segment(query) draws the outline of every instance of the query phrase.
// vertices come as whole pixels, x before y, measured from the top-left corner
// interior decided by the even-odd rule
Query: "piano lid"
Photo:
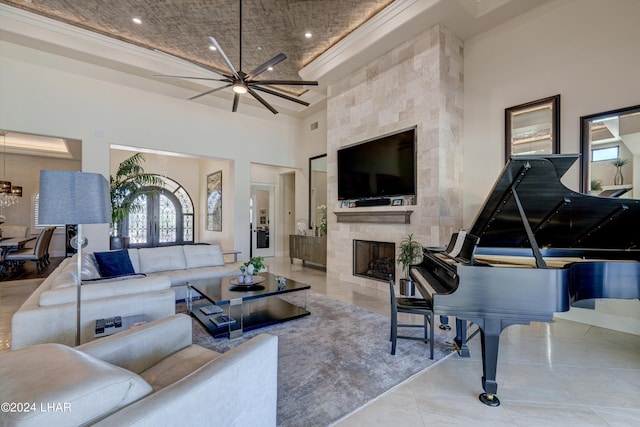
[[[539,248],[591,248],[614,249],[640,249],[640,200],[612,198],[586,195],[569,189],[560,182],[561,178],[578,158],[579,154],[559,154],[555,155],[515,156],[507,163],[475,220],[470,233],[480,238],[479,247],[531,247],[524,220],[529,226],[533,237]],[[518,199],[523,209],[518,209]]]

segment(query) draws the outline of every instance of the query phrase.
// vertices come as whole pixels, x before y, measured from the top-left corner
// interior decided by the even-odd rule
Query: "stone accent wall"
[[[437,25],[395,48],[328,89],[327,113],[328,195],[328,239],[327,274],[329,279],[335,279],[387,290],[387,284],[352,275],[352,239],[374,240],[399,243],[410,232],[425,246],[445,245],[453,232],[461,228],[462,220],[462,153],[461,140],[463,109],[463,42],[444,26]],[[337,150],[342,147],[417,125],[417,196],[415,205],[395,207],[340,208],[337,197]],[[334,211],[356,209],[361,212],[387,210],[413,210],[410,224],[338,223]],[[395,277],[401,278],[403,273],[398,269]]]

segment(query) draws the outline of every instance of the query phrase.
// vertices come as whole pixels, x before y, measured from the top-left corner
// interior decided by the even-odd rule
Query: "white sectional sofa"
[[[161,275],[169,277],[172,288],[175,292],[177,301],[185,299],[187,281],[191,280],[237,276],[243,263],[238,261],[229,263],[225,262],[222,250],[219,245],[180,245],[152,248],[128,249],[130,258],[135,272],[145,274],[149,277]]]
[[[127,250],[134,274],[117,277],[101,277],[95,255],[101,254],[83,254],[82,277],[81,344],[94,339],[95,320],[116,316],[146,315],[150,321],[159,319],[175,314],[175,302],[185,297],[187,280],[238,275],[241,262],[225,263],[221,249],[218,245],[186,245]],[[18,349],[29,345],[50,342],[73,345],[75,341],[76,325],[76,298],[77,256],[66,259],[52,272],[16,312],[12,319],[12,349]]]
[[[0,402],[14,402],[27,410],[0,412],[0,425],[5,426],[155,426],[202,425],[271,427],[276,425],[278,353],[278,337],[262,334],[223,354],[192,344],[192,319],[188,316],[179,314],[73,348],[57,344],[42,344],[0,354]]]

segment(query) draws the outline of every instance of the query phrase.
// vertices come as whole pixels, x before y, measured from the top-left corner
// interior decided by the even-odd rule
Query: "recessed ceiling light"
[[[141,24],[142,22],[142,20],[141,19],[136,17],[137,18],[133,18],[132,21],[136,24]]]
[[[310,32],[306,32],[305,35],[306,38],[310,38],[312,37],[312,33]]]
[[[257,50],[261,51],[263,49],[262,46],[258,46],[257,49]]]
[[[269,66],[271,67],[268,67],[268,71],[273,71],[273,67]]]
[[[211,45],[209,47],[210,50],[215,51],[217,50],[215,46]]]

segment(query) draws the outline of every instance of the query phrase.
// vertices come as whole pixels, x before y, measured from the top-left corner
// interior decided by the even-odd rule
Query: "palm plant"
[[[415,240],[413,233],[409,233],[407,237],[400,243],[399,252],[397,260],[397,263],[402,266],[405,275],[405,279],[410,280],[409,271],[409,267],[419,261],[422,254],[422,244]]]
[[[151,191],[145,190],[144,187],[161,185],[162,181],[160,177],[145,172],[142,166],[144,161],[144,157],[142,153],[136,153],[119,164],[116,174],[110,176],[110,193],[112,208],[112,225],[116,237],[123,237],[124,231],[124,220],[130,214],[138,211],[143,207],[135,201],[140,195],[154,193]]]

